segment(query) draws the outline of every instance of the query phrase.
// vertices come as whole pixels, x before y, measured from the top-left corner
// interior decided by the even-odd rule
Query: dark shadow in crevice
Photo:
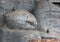
[[[12,11],[15,11],[15,8],[13,8]]]
[[[53,4],[59,7],[60,7],[60,2],[52,2]]]
[[[47,29],[47,33],[49,33],[49,29]]]

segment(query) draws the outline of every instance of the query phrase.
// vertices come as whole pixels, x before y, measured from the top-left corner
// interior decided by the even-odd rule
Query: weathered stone
[[[60,40],[58,39],[34,39],[32,40],[28,41],[30,42],[60,42]]]
[[[15,0],[15,6],[16,4],[15,8],[18,10],[23,9],[30,11],[30,12],[35,9],[37,1],[38,0]]]
[[[34,14],[36,16],[38,23],[38,31],[40,29],[42,31],[47,31],[47,28],[49,30],[53,28],[53,29],[60,29],[60,7],[57,6],[53,4],[48,1],[44,0],[40,0],[40,4],[38,4],[38,6],[35,11]],[[58,31],[59,31],[60,30],[58,30]]]
[[[59,36],[53,36],[53,35],[49,33],[45,33],[40,31],[41,40],[42,39],[60,39]]]
[[[60,0],[48,0],[51,2],[60,2]]]
[[[36,19],[32,14],[25,10],[18,10],[16,11],[15,11],[6,15],[6,23],[9,28],[14,29],[18,29],[16,28],[23,29],[36,29],[37,25],[37,23]]]
[[[14,32],[16,36],[15,37],[17,36],[18,37],[19,36],[20,38],[23,38],[22,40],[24,40],[24,39],[27,40],[29,39],[30,41],[31,39],[60,39],[59,36],[53,36],[53,35],[39,31],[36,31],[36,30],[18,30],[18,29],[9,29],[8,27],[4,26],[2,29],[0,29],[0,33],[1,35],[0,34],[1,38],[3,38],[3,35],[8,35],[8,36],[11,35],[9,38],[9,40],[11,40],[10,37],[14,40],[13,36],[14,36]],[[5,37],[5,41],[7,37],[6,36],[4,36]],[[3,41],[3,39],[0,39],[0,42],[1,40]],[[35,38],[35,36],[39,38]],[[24,36],[27,35],[27,37]],[[30,35],[31,35],[31,38],[30,38]],[[25,38],[28,38],[28,39],[25,39]],[[2,35],[1,33],[3,33]],[[10,33],[8,34],[8,33]],[[2,32],[1,32],[2,31]],[[4,34],[5,33],[5,34]],[[20,36],[19,35],[20,35]],[[28,36],[29,35],[29,36]],[[17,39],[17,38],[16,38]],[[21,40],[21,39],[20,39]],[[12,42],[12,41],[11,42]]]
[[[60,39],[60,29],[56,28],[57,29],[50,29],[50,30],[49,34]]]
[[[0,0],[0,12],[2,9],[2,13],[6,14],[7,13],[11,12],[13,10],[14,6],[14,1],[10,0]]]
[[[41,39],[40,34],[39,35],[38,31],[28,30],[14,30],[4,29],[0,29],[0,42],[29,42],[29,40],[34,39]]]
[[[0,10],[0,27],[3,26],[4,22],[4,16],[2,12]]]

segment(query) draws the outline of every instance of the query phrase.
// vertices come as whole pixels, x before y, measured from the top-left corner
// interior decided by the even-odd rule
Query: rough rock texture
[[[25,10],[18,10],[16,11],[15,11],[6,15],[6,23],[9,28],[14,29],[19,29],[17,28],[22,29],[36,29],[37,25],[37,23],[36,19],[32,14]]]
[[[58,39],[35,39],[33,40],[28,41],[30,42],[60,42],[60,40]]]
[[[10,0],[0,0],[0,11],[5,14],[11,12],[13,10],[14,6],[14,1]]]
[[[39,1],[35,0],[17,0],[13,1],[15,2],[15,7],[17,10],[24,9],[30,11],[30,12],[35,9],[36,5],[36,3]]]
[[[28,31],[24,30],[14,30],[4,29],[0,29],[0,42],[29,42],[29,40],[34,39],[41,39],[40,34],[37,32],[39,31],[27,30]]]
[[[50,30],[49,34],[60,39],[60,29],[53,29],[51,30]]]
[[[40,38],[45,39],[54,39],[55,38],[60,39],[60,6],[59,8],[60,3],[59,5],[57,4],[50,3],[49,1],[45,0],[0,0],[0,42],[27,42],[31,39],[42,39]],[[5,18],[6,16],[6,23],[7,27],[5,27],[1,28],[2,24],[3,25]],[[34,11],[34,16],[35,14],[36,18],[29,12],[33,11],[32,12]],[[36,31],[36,29],[39,30],[41,31]],[[5,13],[5,17],[4,15]],[[37,21],[36,19],[37,17]],[[37,25],[38,23],[38,27]],[[48,33],[45,33],[46,32]]]
[[[54,30],[55,29],[59,32],[60,32],[59,29],[60,31],[60,7],[57,6],[45,0],[41,0],[43,1],[40,0],[40,3],[39,2],[38,6],[35,11],[34,14],[36,16],[38,23],[38,31],[40,28],[41,31],[45,31],[53,29]],[[50,30],[50,32],[51,32],[51,31]],[[58,34],[59,34],[60,33],[58,33]]]
[[[0,27],[3,26],[4,22],[4,16],[2,12],[0,12]]]
[[[5,28],[4,26],[1,30],[0,28],[0,42],[28,42],[29,40],[36,39],[60,39],[49,34],[38,31],[34,30],[23,30],[13,29],[9,29],[9,28],[5,26]]]
[[[48,0],[51,2],[60,2],[60,0]]]

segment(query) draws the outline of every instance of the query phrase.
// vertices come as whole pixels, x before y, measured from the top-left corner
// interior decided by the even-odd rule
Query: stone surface
[[[30,42],[60,42],[60,40],[58,39],[34,39],[32,40],[28,41]]]
[[[36,29],[37,25],[37,23],[36,19],[32,14],[25,10],[19,10],[15,11],[6,15],[6,23],[9,28],[14,29],[19,29],[17,28],[22,29],[30,29],[28,30],[32,29]]]
[[[48,33],[46,33],[39,31],[41,38],[42,39],[60,39],[59,36],[53,36],[52,34]]]
[[[0,27],[4,25],[4,16],[2,12],[0,10]]]
[[[51,29],[49,33],[51,35],[60,39],[60,29]]]
[[[38,4],[38,7],[36,9],[34,13],[35,16],[36,16],[38,23],[38,31],[40,29],[42,31],[46,32],[47,30],[50,30],[50,29],[56,29],[57,31],[60,32],[59,30],[60,30],[60,7],[57,6],[45,0],[45,1],[43,0],[42,1],[40,0],[40,4]],[[59,30],[58,29],[59,29]],[[59,33],[58,34],[59,34]]]
[[[5,14],[11,12],[13,10],[14,6],[14,1],[10,0],[0,0],[0,11]]]
[[[48,0],[51,2],[60,2],[60,0]]]
[[[42,32],[34,30],[23,30],[13,29],[9,29],[9,28],[5,26],[1,29],[0,30],[0,39],[1,37],[0,41],[3,42],[28,42],[29,40],[38,39],[60,39],[60,38],[57,37],[59,36],[56,37],[50,34],[49,34]],[[13,39],[13,40],[12,41],[12,39]]]
[[[15,8],[18,10],[23,9],[30,11],[30,12],[35,9],[37,1],[38,0],[15,0],[15,6],[16,4]]]
[[[39,35],[38,31],[28,30],[14,30],[4,29],[0,29],[0,42],[29,42],[29,40],[34,39],[41,39],[40,34]]]
[[[5,27],[2,29],[0,29],[0,42],[27,42],[31,39],[42,39],[40,38],[45,39],[54,39],[55,38],[60,39],[60,7],[58,5],[48,2],[50,1],[44,0],[39,0],[35,1],[37,0],[0,0],[0,26],[2,26],[4,22],[4,14],[6,14],[5,16],[6,16],[6,23],[7,27]],[[35,9],[36,8],[35,12],[34,10],[34,16],[35,14],[36,18],[28,11],[31,11]],[[41,30],[39,31],[33,31],[37,29],[37,30]],[[37,1],[38,1],[40,1],[38,3],[37,5]],[[14,11],[15,12],[13,12],[10,11]],[[15,9],[16,11],[13,10]],[[12,12],[11,13],[10,13],[8,12]],[[7,14],[5,13],[9,13],[8,14]],[[37,18],[37,20],[35,19]],[[38,23],[38,27],[37,25]],[[21,10],[22,9],[24,10]],[[18,30],[19,29],[21,30]],[[25,30],[22,30],[23,29]],[[41,31],[43,32],[40,32]],[[48,33],[45,33],[46,32]]]

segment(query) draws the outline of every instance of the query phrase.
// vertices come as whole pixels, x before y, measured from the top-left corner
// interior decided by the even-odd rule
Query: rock
[[[2,12],[0,10],[0,26],[1,28],[4,24],[4,16]]]
[[[54,36],[49,33],[45,33],[40,31],[41,40],[42,39],[60,39],[59,36]]]
[[[35,9],[37,1],[38,0],[15,0],[15,9],[20,10],[20,9],[24,9],[30,11],[31,12]]]
[[[53,29],[51,28],[56,29],[60,29],[60,7],[57,6],[52,3],[48,2],[50,1],[42,0],[43,1],[40,0],[40,4],[38,4],[38,6],[34,12],[35,17],[36,16],[38,23],[38,31],[40,28],[41,31],[46,32],[48,30]]]
[[[51,2],[55,2],[59,3],[60,1],[60,0],[48,0]]]
[[[50,29],[50,30],[49,34],[60,39],[60,29],[56,28],[57,29]]]
[[[4,29],[0,29],[0,39],[1,41],[0,42],[29,42],[29,40],[34,39],[41,39],[40,34],[39,35],[38,31],[28,30],[10,30]]]
[[[13,29],[9,29],[6,25],[0,29],[4,30],[8,31],[6,30],[10,31],[9,30],[15,31],[13,30],[17,31],[15,30],[20,31],[24,31],[22,32],[26,31],[27,33],[27,31],[32,32],[32,31],[36,33],[37,31],[40,35],[41,39],[60,39],[59,36],[55,36],[49,33],[45,33],[40,31],[32,30],[23,30]]]
[[[35,33],[37,33],[36,35],[39,33],[38,37],[40,35],[41,39],[60,39],[60,37],[58,35],[53,35],[53,32],[52,33],[50,32],[50,33],[45,33],[40,31],[36,31],[36,30],[18,30],[18,29],[10,29],[5,25],[2,29],[0,29],[1,30],[4,31],[5,34],[5,31],[10,33],[11,35],[12,33],[17,33],[17,34],[19,33],[20,34],[21,32],[23,32],[22,34],[24,34],[25,35],[26,33],[23,33],[26,32],[31,34],[34,34],[35,35]],[[8,34],[6,34],[7,36]],[[3,37],[0,35],[1,37]],[[24,37],[24,36],[21,36]],[[11,33],[11,32],[13,32]],[[31,33],[31,32],[33,32]],[[3,33],[3,32],[2,32]],[[51,33],[51,34],[50,33]],[[33,38],[34,39],[34,38]],[[35,38],[36,39],[36,38]],[[37,38],[38,39],[38,38]],[[40,39],[40,38],[39,39]]]
[[[10,0],[0,0],[0,12],[2,9],[2,13],[6,14],[10,12],[12,12],[13,9],[15,5],[14,6],[14,1]]]
[[[56,41],[60,42],[60,40],[58,39],[36,39],[28,41],[31,42],[58,42]]]
[[[37,23],[36,19],[32,14],[25,10],[19,10],[15,11],[6,15],[6,22],[7,26],[11,29],[18,29],[16,28],[23,29],[27,29],[25,30],[30,29],[36,29],[37,25]]]

